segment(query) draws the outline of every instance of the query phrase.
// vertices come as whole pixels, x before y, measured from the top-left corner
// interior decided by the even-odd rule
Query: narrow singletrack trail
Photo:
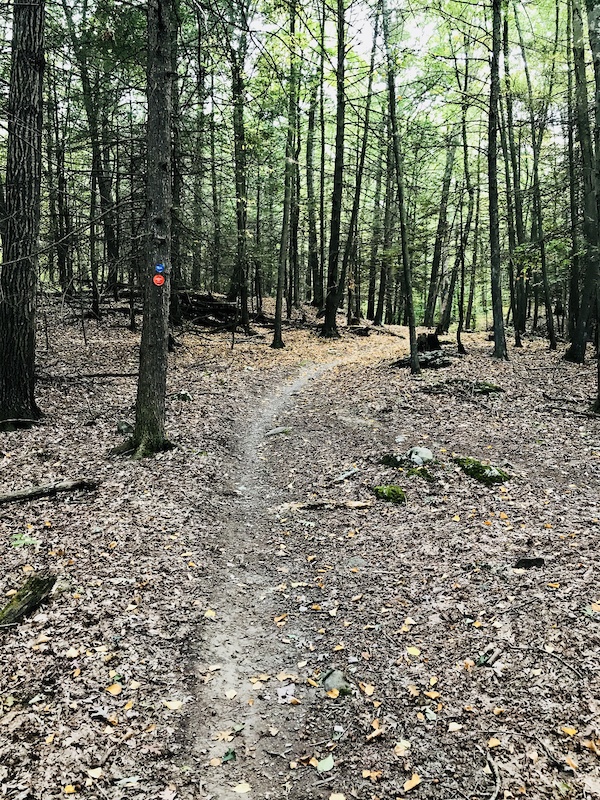
[[[287,703],[279,702],[277,674],[294,675],[299,672],[300,654],[292,644],[284,645],[275,634],[278,630],[270,610],[278,578],[276,555],[269,543],[274,510],[283,500],[269,483],[265,467],[269,459],[269,444],[272,439],[285,434],[285,430],[268,435],[279,426],[278,417],[305,388],[339,362],[304,368],[299,375],[263,398],[241,438],[240,445],[230,472],[231,502],[221,541],[221,568],[214,571],[214,608],[209,609],[203,639],[196,646],[197,660],[194,667],[195,701],[187,727],[187,753],[204,768],[194,774],[203,774],[202,783],[190,789],[192,798],[228,800],[253,791],[250,796],[267,798],[306,797],[305,789],[296,789],[286,781],[289,773],[286,754],[294,749],[293,737],[302,727],[300,719],[304,711]],[[232,760],[220,763],[228,751]]]

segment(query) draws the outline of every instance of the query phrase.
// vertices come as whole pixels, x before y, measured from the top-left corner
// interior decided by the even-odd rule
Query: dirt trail
[[[269,459],[270,441],[284,432],[267,435],[279,425],[278,416],[304,388],[339,362],[304,368],[299,376],[265,397],[241,438],[238,458],[229,475],[233,485],[230,512],[224,530],[221,555],[225,566],[215,578],[217,586],[213,596],[221,599],[211,623],[205,627],[202,641],[198,646],[198,660],[195,667],[196,701],[187,730],[187,752],[201,765],[207,765],[201,786],[196,786],[190,797],[223,800],[239,797],[242,783],[251,786],[255,797],[289,797],[292,786],[286,785],[282,767],[287,767],[285,755],[295,749],[290,739],[301,727],[298,712],[280,701],[275,687],[276,675],[298,673],[298,659],[292,647],[285,648],[274,634],[277,629],[268,611],[269,602],[275,590],[276,570],[269,545],[271,508],[281,502],[266,477],[265,464]],[[227,751],[235,751],[235,763],[227,763],[227,774],[218,763]],[[277,734],[285,728],[285,742]]]

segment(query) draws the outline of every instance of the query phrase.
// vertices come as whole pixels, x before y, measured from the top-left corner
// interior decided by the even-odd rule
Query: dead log
[[[37,609],[48,596],[52,590],[56,581],[57,577],[46,570],[36,574],[32,574],[18,591],[0,612],[0,627],[14,625]]]
[[[33,425],[40,425],[44,424],[40,420],[20,418],[12,418],[8,419],[0,420],[0,431],[7,432],[11,432],[20,428],[30,429]]]
[[[92,490],[98,487],[98,482],[94,480],[82,479],[77,480],[62,481],[44,485],[31,487],[4,494],[0,494],[0,505],[3,504],[33,499],[41,497],[53,496],[59,492],[64,492],[80,490]]]

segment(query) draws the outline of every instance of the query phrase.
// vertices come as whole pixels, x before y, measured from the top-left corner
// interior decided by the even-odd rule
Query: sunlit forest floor
[[[93,800],[234,798],[384,800],[398,798],[579,798],[600,796],[600,553],[600,420],[587,412],[595,392],[595,362],[576,367],[532,337],[504,363],[493,360],[487,334],[465,334],[466,357],[448,340],[451,367],[414,376],[393,364],[409,349],[404,328],[323,341],[312,324],[284,331],[286,350],[270,350],[271,331],[248,338],[186,329],[170,359],[167,428],[175,449],[138,463],[108,453],[125,439],[116,424],[133,420],[139,340],[115,317],[85,325],[52,311],[39,335],[38,399],[46,416],[37,428],[0,434],[3,492],[62,479],[96,478],[98,489],[1,506],[1,595],[7,599],[32,572],[47,568],[59,576],[54,595],[32,617],[1,631],[0,797],[43,800],[72,794]],[[452,458],[458,455],[488,461],[509,473],[505,481],[487,486],[466,475]],[[435,460],[424,471],[381,463],[386,456],[403,454],[415,445],[430,449]],[[375,486],[403,487],[407,503],[396,505],[375,496]],[[481,381],[504,390],[478,395]]]

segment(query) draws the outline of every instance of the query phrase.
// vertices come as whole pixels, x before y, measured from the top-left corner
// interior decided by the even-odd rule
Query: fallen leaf
[[[338,698],[340,694],[339,690],[336,688],[334,688],[326,692],[327,696],[334,699]]]
[[[72,659],[77,657],[80,653],[79,649],[74,647],[72,647],[65,653],[65,657]]]
[[[366,769],[362,771],[362,777],[371,780],[374,784],[382,775],[382,771],[374,771]]]
[[[344,794],[340,793],[333,793],[329,796],[329,800],[346,800],[346,798]]]
[[[183,701],[177,700],[169,700],[167,701],[163,701],[165,706],[171,710],[177,710],[181,709],[183,705]]]
[[[421,778],[417,773],[413,773],[411,778],[404,783],[403,788],[406,793],[411,790],[417,786],[421,783]]]
[[[96,768],[95,768],[87,770],[87,775],[91,778],[97,779],[101,777],[103,773],[103,769],[100,767]]]
[[[76,793],[76,788],[72,785],[70,784],[65,786],[63,790],[65,794],[72,794]]]
[[[456,732],[462,730],[463,726],[464,725],[455,722],[451,722],[448,727],[448,731],[451,732]]]
[[[334,759],[332,754],[329,755],[317,763],[317,768],[316,766],[318,772],[323,772],[330,771],[334,766]]]
[[[565,763],[574,770],[578,770],[578,766],[576,762],[569,756],[565,758]]]
[[[493,714],[497,716],[505,712],[505,709],[500,707],[495,707],[493,710]]]
[[[373,695],[375,691],[375,687],[373,685],[369,684],[365,684],[361,682],[359,685],[361,689],[367,697],[369,697]]]
[[[494,737],[491,737],[488,741],[487,746],[488,744],[488,748],[492,748],[500,746],[501,743],[500,740]]]
[[[234,737],[232,729],[227,729],[229,730],[218,731],[212,738],[217,741],[221,741],[228,742],[232,741]]]
[[[415,685],[412,684],[407,687],[408,689],[409,694],[413,697],[418,697],[420,693],[419,688]]]
[[[566,727],[561,727],[561,731],[567,735],[570,736],[574,736],[577,734],[577,730],[573,727],[565,726]]]
[[[136,680],[132,680],[129,685],[129,689],[134,690],[140,688],[141,684],[141,683]]]
[[[237,691],[232,689],[225,692],[225,696],[226,698],[231,700],[237,696]]]
[[[221,758],[215,757],[209,761],[209,765],[213,767],[221,766],[222,762]]]
[[[441,696],[440,692],[434,691],[428,691],[423,693],[425,696],[431,699],[436,699]]]
[[[411,746],[410,742],[406,740],[401,740],[394,746],[394,754],[398,756],[403,757]]]
[[[243,794],[252,791],[252,787],[247,782],[243,782],[231,788],[235,793]]]
[[[209,619],[213,619],[217,616],[215,611],[211,609],[207,609],[204,613],[204,617]]]
[[[412,656],[418,657],[421,653],[420,649],[414,646],[412,646],[407,648],[407,653]]]
[[[122,691],[122,685],[118,683],[115,683],[108,687],[107,687],[105,691],[106,691],[113,696],[118,696]]]

